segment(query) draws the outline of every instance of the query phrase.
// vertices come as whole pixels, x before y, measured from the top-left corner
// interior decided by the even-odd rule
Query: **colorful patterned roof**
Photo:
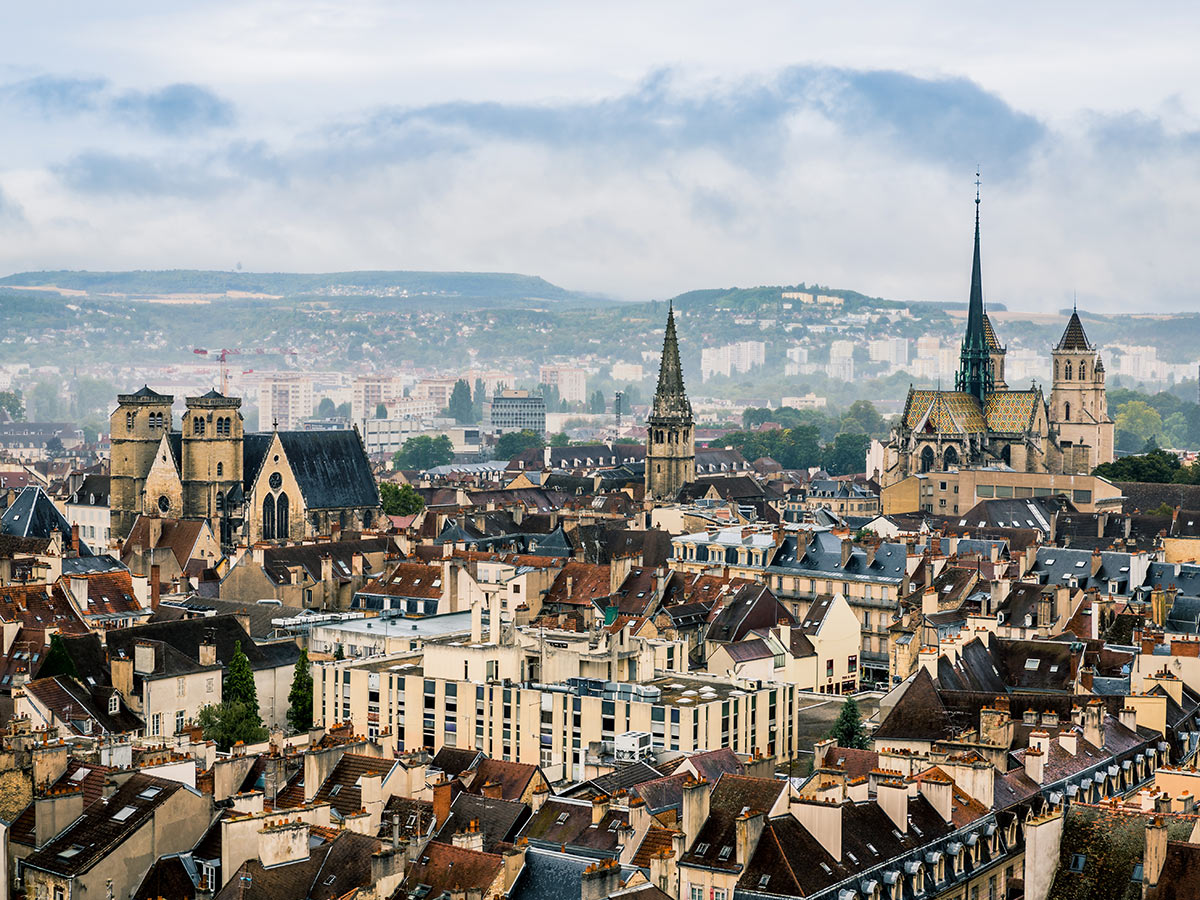
[[[908,401],[906,406],[905,423],[908,428],[943,434],[982,433],[988,429],[978,403],[973,396],[965,392],[926,390],[910,390]]]
[[[983,317],[983,322],[985,338],[989,350],[1000,351],[1004,349],[1000,344],[989,318],[985,313]]]
[[[1034,390],[1025,391],[1004,391],[994,393],[988,396],[985,408],[985,419],[988,430],[995,433],[1024,433],[1030,428],[1036,407],[1041,400],[1041,392]]]

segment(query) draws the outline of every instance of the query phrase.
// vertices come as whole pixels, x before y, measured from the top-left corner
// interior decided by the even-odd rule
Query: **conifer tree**
[[[241,648],[240,640],[235,645],[235,651],[224,680],[223,689],[223,700],[227,702],[241,702],[251,707],[257,716],[258,705],[256,688],[253,674],[247,657]]]
[[[309,666],[307,650],[302,649],[296,664],[293,681],[289,695],[288,723],[295,732],[305,732],[311,728],[313,717],[313,681]]]
[[[838,746],[853,749],[869,749],[868,738],[857,703],[853,698],[847,698],[830,732],[830,737],[836,739]]]

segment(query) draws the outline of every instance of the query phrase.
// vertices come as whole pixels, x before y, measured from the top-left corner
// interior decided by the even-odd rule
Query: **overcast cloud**
[[[373,268],[504,270],[538,274],[566,287],[630,298],[660,297],[699,287],[808,281],[904,299],[966,299],[976,165],[982,166],[985,290],[990,299],[1025,308],[1062,306],[1077,290],[1081,305],[1108,310],[1194,308],[1200,258],[1193,248],[1200,203],[1200,65],[1194,53],[1200,26],[1194,5],[1163,4],[1150,13],[1115,4],[1007,5],[995,13],[958,4],[656,4],[412,3],[241,3],[57,5],[53,16],[31,4],[8,16],[0,84],[0,268],[233,268],[304,271]]]

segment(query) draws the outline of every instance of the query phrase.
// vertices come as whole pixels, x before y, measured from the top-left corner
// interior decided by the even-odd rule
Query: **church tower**
[[[657,389],[648,423],[647,449],[645,465],[646,497],[655,500],[673,500],[684,484],[695,480],[695,444],[693,412],[683,381],[672,306],[668,314]]]
[[[123,541],[128,535],[137,516],[142,512],[147,475],[153,466],[164,435],[171,430],[173,396],[160,394],[145,386],[135,393],[118,395],[118,406],[110,418],[110,473],[111,536]]]
[[[181,465],[185,517],[208,518],[222,543],[227,545],[231,540],[229,517],[231,507],[240,503],[243,471],[243,420],[239,410],[242,399],[225,396],[213,389],[201,396],[186,398],[187,409],[183,417]]]
[[[987,332],[991,328],[984,311],[981,274],[979,196],[977,189],[973,264],[966,332],[961,346],[960,369],[956,376],[955,390],[971,394],[983,405],[987,396],[995,388],[993,351],[998,349],[1002,358],[1003,351],[992,333],[993,346],[989,346]]]
[[[1064,472],[1090,472],[1097,465],[1114,460],[1114,438],[1115,426],[1108,414],[1104,367],[1098,351],[1088,340],[1077,312],[1073,310],[1065,331],[1052,353],[1053,377],[1049,401],[1051,425],[1056,429],[1064,452]]]

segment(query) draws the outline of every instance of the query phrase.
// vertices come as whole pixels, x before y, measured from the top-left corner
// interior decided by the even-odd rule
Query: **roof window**
[[[116,821],[124,822],[133,815],[136,810],[131,806],[125,806],[112,817]]]

